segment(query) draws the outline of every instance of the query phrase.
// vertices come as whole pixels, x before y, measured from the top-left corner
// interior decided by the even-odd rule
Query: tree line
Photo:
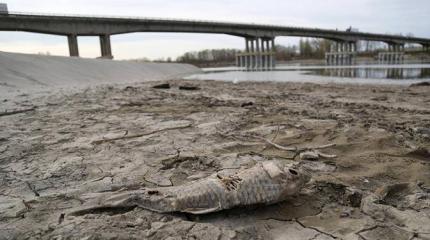
[[[186,53],[176,59],[176,62],[193,64],[199,66],[206,66],[223,65],[231,63],[235,61],[236,54],[240,52],[238,49],[205,49],[207,50],[188,52]]]
[[[295,59],[310,58],[323,58],[326,51],[328,51],[330,45],[330,41],[326,40],[314,39],[301,39],[298,45],[290,45],[286,46],[280,45],[276,45],[275,49],[276,59],[279,61],[287,61]],[[224,65],[234,63],[236,58],[236,54],[242,52],[238,49],[206,49],[201,51],[197,51],[187,52],[176,59],[176,62],[184,63],[188,63],[200,66],[207,66]]]
[[[300,39],[299,43],[285,46],[283,45],[276,45],[275,52],[277,61],[287,61],[305,59],[322,59],[325,57],[325,53],[330,51],[330,47],[333,43],[332,41],[324,39]],[[242,51],[238,49],[206,49],[204,50],[187,52],[175,59],[170,59],[172,58],[154,60],[154,62],[171,62],[188,63],[202,67],[213,66],[222,66],[235,64],[236,59],[236,55]],[[357,47],[364,55],[367,53],[372,53],[386,49],[386,44],[378,42],[361,41],[357,43]]]

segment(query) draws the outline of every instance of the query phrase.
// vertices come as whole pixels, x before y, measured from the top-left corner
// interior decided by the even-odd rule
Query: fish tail
[[[94,199],[88,203],[83,206],[77,208],[68,213],[67,215],[74,216],[78,216],[100,212],[108,211],[116,209],[131,209],[137,206],[136,199],[144,192],[139,192],[135,191],[137,192],[132,192],[116,194],[108,197],[104,196],[98,199]]]

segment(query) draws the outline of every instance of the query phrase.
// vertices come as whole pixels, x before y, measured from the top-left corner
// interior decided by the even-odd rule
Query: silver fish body
[[[180,186],[158,188],[133,191],[117,194],[101,201],[99,205],[89,207],[75,211],[71,214],[77,215],[100,208],[130,207],[137,206],[150,210],[163,213],[168,212],[185,212],[195,214],[203,214],[228,209],[235,207],[257,204],[271,204],[285,200],[289,196],[298,193],[303,186],[309,181],[310,177],[305,173],[291,168],[289,164],[278,161],[266,161],[255,165],[254,167],[238,172],[234,175],[225,177],[218,174],[211,175],[207,178],[188,183]]]

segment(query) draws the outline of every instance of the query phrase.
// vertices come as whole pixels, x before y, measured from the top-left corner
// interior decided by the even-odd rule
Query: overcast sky
[[[381,33],[412,33],[416,36],[430,38],[430,0],[256,0],[84,0],[0,0],[8,4],[9,11],[101,15],[130,16],[211,20],[244,22],[249,23],[266,23],[280,25],[342,29],[352,26],[362,31]],[[112,43],[113,55],[118,59],[138,58],[145,57],[153,59],[164,57],[175,57],[187,51],[211,48],[244,48],[244,42],[241,38],[225,35],[170,33],[136,33],[112,36]],[[49,52],[53,55],[68,55],[67,41],[65,37],[39,34],[15,32],[0,32],[0,51],[22,52],[27,53]],[[93,57],[100,56],[99,40],[95,37],[79,37],[79,49],[82,56],[87,57]],[[298,38],[281,37],[276,40],[278,44],[286,44],[298,42]]]

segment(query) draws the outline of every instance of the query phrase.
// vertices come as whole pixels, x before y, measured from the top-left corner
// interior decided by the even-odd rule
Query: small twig
[[[280,131],[280,126],[278,123],[277,128],[277,130],[271,141],[274,142],[278,136]],[[267,148],[267,146],[264,147],[264,148],[259,151],[259,153],[260,153],[264,152]]]
[[[270,140],[262,137],[257,136],[253,136],[253,137],[261,140],[272,146],[281,150],[296,152],[299,150],[297,147],[287,147],[277,144]]]
[[[318,155],[323,158],[330,159],[337,158],[337,155],[323,154],[325,153],[318,152]]]
[[[90,181],[89,182],[91,183],[103,180],[106,178],[111,177],[111,178],[115,176],[111,173],[109,173],[107,174],[97,178]]]
[[[120,137],[116,137],[107,139],[95,140],[90,143],[96,145],[108,142],[126,139],[130,139],[137,138],[150,135],[161,132],[166,131],[180,129],[187,128],[192,126],[192,124],[188,124],[188,125],[181,126],[168,128],[160,129],[156,130],[146,133],[130,135],[125,135]]]
[[[37,108],[35,107],[31,107],[33,108],[21,109],[17,110],[9,111],[0,112],[0,117],[5,116],[13,115],[27,112],[33,111]]]
[[[101,171],[99,172],[104,173],[103,168],[102,170],[99,166],[95,166]]]
[[[295,147],[287,147],[277,144],[272,141],[262,137],[256,136],[252,136],[255,138],[262,140],[268,144],[272,146],[281,150],[289,151],[299,153],[304,151],[308,151],[324,149],[336,146],[336,144],[329,144],[320,146],[310,147],[305,147],[301,148]],[[326,155],[329,156],[331,155]]]
[[[263,141],[265,142],[265,143],[274,147],[281,150],[292,152],[295,154],[292,158],[293,159],[305,152],[310,152],[314,153],[318,157],[326,158],[328,159],[332,159],[337,157],[337,155],[324,154],[316,150],[324,149],[336,146],[336,144],[328,144],[320,146],[310,147],[304,147],[300,148],[296,147],[288,147],[280,145],[275,143],[271,140],[259,136],[251,135],[249,136]]]
[[[328,144],[326,145],[325,145],[314,147],[307,148],[310,149],[317,150],[329,148],[334,147],[337,145],[335,144]]]
[[[277,128],[277,130],[275,135],[274,136],[271,141],[274,142],[278,136],[280,131],[280,126],[278,123]]]

